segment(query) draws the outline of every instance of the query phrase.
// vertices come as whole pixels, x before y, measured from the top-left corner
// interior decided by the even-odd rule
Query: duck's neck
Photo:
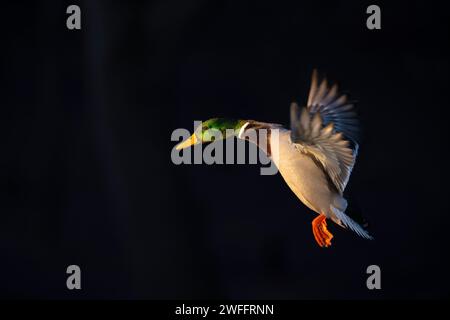
[[[261,149],[269,156],[271,156],[271,139],[272,129],[278,129],[282,126],[275,124],[267,123],[250,120],[239,120],[244,122],[239,126],[236,134],[237,138],[241,139],[246,140],[257,145]]]
[[[266,132],[270,132],[270,130],[276,128],[280,128],[281,126],[277,124],[268,123],[251,120],[239,120],[240,124],[237,130],[237,134],[236,135],[238,138],[245,139],[245,134],[251,133],[253,131],[257,133],[258,134],[260,130],[265,130]]]
[[[225,118],[217,118],[210,120],[206,127],[212,127],[216,129],[220,130],[225,137],[229,137],[230,135],[229,131],[234,132],[233,135],[240,139],[247,140],[256,144],[259,142],[254,139],[254,136],[260,136],[265,134],[270,135],[271,130],[275,128],[280,128],[281,126],[277,124],[267,123],[257,121],[253,120],[231,119]]]

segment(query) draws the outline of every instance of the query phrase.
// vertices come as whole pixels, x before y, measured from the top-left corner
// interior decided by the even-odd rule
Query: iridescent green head
[[[191,137],[184,141],[175,147],[179,150],[196,144],[215,141],[228,138],[237,134],[241,127],[245,124],[246,120],[241,120],[225,118],[213,118],[204,122],[196,128],[194,133]]]

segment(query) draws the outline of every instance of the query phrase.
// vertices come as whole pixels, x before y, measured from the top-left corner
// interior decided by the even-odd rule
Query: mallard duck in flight
[[[248,140],[256,144],[265,151],[275,164],[289,187],[306,206],[319,215],[312,221],[312,229],[315,240],[322,247],[330,247],[333,236],[327,228],[327,218],[331,220],[342,227],[348,228],[364,238],[372,239],[368,232],[357,222],[345,213],[347,202],[343,194],[355,162],[358,150],[358,122],[353,111],[353,104],[347,100],[346,95],[341,95],[338,91],[337,85],[330,86],[325,78],[319,84],[317,71],[314,70],[308,99],[306,107],[300,108],[295,102],[291,104],[290,124],[291,130],[285,129],[281,125],[250,120],[238,120],[223,118],[214,118],[202,123],[201,127],[197,128],[191,137],[177,145],[178,150],[203,142],[211,142],[214,138],[207,132],[211,129],[219,130],[225,139],[229,137],[229,129],[233,129],[237,138]],[[250,139],[251,135],[244,134],[250,129],[257,130],[265,129],[268,133],[266,142],[262,146],[261,141]],[[275,128],[278,134],[273,134]]]

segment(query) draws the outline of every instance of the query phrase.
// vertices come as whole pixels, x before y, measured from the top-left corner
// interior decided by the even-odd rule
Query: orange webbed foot
[[[327,247],[331,246],[331,240],[334,236],[328,231],[327,227],[326,218],[325,216],[321,214],[312,221],[312,226],[313,232],[315,239],[319,245],[319,246],[323,247]]]

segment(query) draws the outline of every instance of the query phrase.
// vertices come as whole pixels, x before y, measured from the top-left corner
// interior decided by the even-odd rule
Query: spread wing
[[[353,105],[349,104],[345,95],[339,95],[336,85],[329,87],[325,79],[318,86],[317,72],[314,70],[307,108],[300,109],[296,103],[291,103],[291,140],[301,152],[307,153],[314,157],[322,166],[324,170],[328,175],[340,194],[342,194],[347,184],[351,172],[355,162],[358,149],[357,139],[358,125],[355,113],[352,111]]]
[[[338,86],[335,84],[330,87],[326,79],[324,77],[319,86],[318,75],[316,69],[313,72],[307,105],[309,112],[313,114],[318,113],[321,115],[323,123],[326,127],[329,123],[334,123],[334,130],[343,134],[345,138],[351,140],[352,144],[356,145],[358,143],[359,123],[355,113],[353,103],[349,101],[346,95],[341,95],[338,91]]]

